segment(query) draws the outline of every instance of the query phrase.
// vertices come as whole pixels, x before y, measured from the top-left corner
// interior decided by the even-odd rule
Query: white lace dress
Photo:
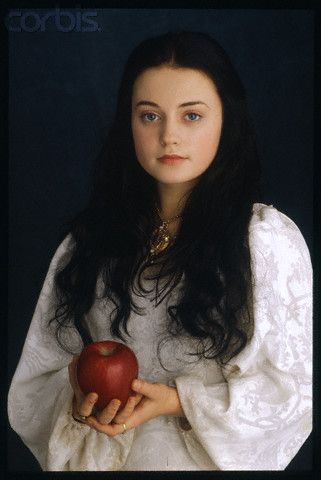
[[[228,368],[221,369],[213,359],[195,362],[185,353],[196,347],[188,336],[166,342],[161,350],[162,365],[158,360],[156,351],[158,343],[166,331],[166,301],[156,307],[151,301],[153,294],[133,298],[136,304],[146,309],[143,317],[132,312],[129,322],[129,331],[133,337],[127,342],[137,355],[140,368],[139,376],[151,382],[160,382],[177,387],[182,406],[192,429],[184,431],[177,417],[157,417],[122,435],[111,438],[74,421],[70,415],[73,392],[68,380],[68,365],[73,357],[58,347],[52,331],[45,324],[54,311],[53,275],[58,263],[62,262],[71,244],[70,235],[60,245],[51,262],[8,395],[8,412],[10,423],[45,471],[171,470],[284,470],[310,434],[312,426],[312,271],[309,252],[302,235],[292,220],[271,206],[254,204],[249,233],[254,284],[253,311],[255,326],[254,335],[243,351],[232,359]],[[103,300],[97,300],[86,318],[94,341],[109,339],[108,324],[112,308]],[[69,332],[71,342],[81,350],[83,344],[74,329]],[[174,304],[179,285],[169,298],[169,304]]]

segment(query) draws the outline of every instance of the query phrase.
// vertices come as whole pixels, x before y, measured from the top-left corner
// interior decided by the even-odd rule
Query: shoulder
[[[51,268],[55,268],[55,269],[66,263],[70,257],[72,253],[73,249],[75,245],[75,241],[71,233],[69,233],[61,242],[56,249],[50,263]]]
[[[269,231],[273,230],[280,231],[286,230],[289,231],[300,232],[298,227],[294,221],[271,205],[267,205],[262,203],[254,203],[252,210],[252,216],[250,224],[250,229],[261,229],[264,231]]]
[[[260,203],[256,203],[253,205],[252,216],[249,226],[249,230],[250,246],[254,246],[258,242],[262,245],[270,246],[270,248],[276,249],[285,254],[289,254],[289,250],[301,252],[305,255],[309,255],[309,251],[304,238],[299,228],[293,220],[286,215],[275,208],[271,205],[267,205]]]
[[[253,213],[249,227],[249,243],[252,261],[252,265],[259,275],[259,271],[263,272],[275,268],[279,274],[289,275],[289,272],[300,271],[311,283],[312,270],[310,253],[304,238],[299,228],[294,221],[271,205],[270,206],[260,203],[253,204]]]

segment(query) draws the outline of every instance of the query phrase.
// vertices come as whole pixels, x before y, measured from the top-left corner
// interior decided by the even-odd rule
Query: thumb
[[[159,392],[159,385],[156,383],[150,383],[141,379],[135,379],[132,383],[132,388],[134,391],[150,398],[152,398],[156,397]]]

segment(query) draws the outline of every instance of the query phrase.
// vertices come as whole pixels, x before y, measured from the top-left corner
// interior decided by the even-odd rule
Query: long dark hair
[[[253,203],[260,201],[259,186],[260,169],[253,126],[248,113],[244,87],[228,56],[219,44],[209,34],[187,31],[176,31],[145,40],[132,51],[126,64],[120,85],[115,116],[104,145],[94,165],[92,188],[88,204],[69,224],[63,235],[70,233],[73,240],[72,254],[67,264],[56,273],[55,284],[60,303],[51,322],[56,321],[56,337],[62,348],[69,350],[61,341],[60,332],[71,320],[79,331],[85,344],[92,341],[83,319],[95,301],[97,278],[102,278],[104,287],[103,295],[116,306],[109,333],[126,343],[128,319],[132,310],[142,314],[130,295],[137,275],[141,295],[148,291],[141,285],[141,275],[150,264],[148,257],[151,236],[155,225],[156,182],[139,164],[136,158],[131,128],[131,105],[133,85],[137,76],[148,68],[164,65],[195,69],[206,73],[214,82],[223,106],[223,123],[219,147],[215,158],[189,194],[184,207],[181,226],[174,244],[158,256],[154,264],[158,268],[157,275],[150,277],[156,290],[155,300],[159,303],[175,288],[184,275],[184,289],[178,303],[167,308],[169,333],[173,335],[186,334],[199,339],[201,347],[197,355],[215,359],[223,364],[242,350],[250,338],[253,327],[250,308],[251,290],[251,269],[248,239],[248,227],[252,214]],[[159,292],[160,279],[167,279],[163,288]]]

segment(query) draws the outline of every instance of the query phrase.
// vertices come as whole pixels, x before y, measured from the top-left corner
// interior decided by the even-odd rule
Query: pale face
[[[181,187],[194,185],[197,180],[213,161],[218,148],[222,125],[222,104],[212,80],[204,72],[187,68],[174,68],[165,66],[147,69],[135,80],[132,99],[132,116],[131,120],[133,137],[137,159],[141,166],[160,184]],[[177,154],[185,159],[170,163],[159,160],[163,155]]]

